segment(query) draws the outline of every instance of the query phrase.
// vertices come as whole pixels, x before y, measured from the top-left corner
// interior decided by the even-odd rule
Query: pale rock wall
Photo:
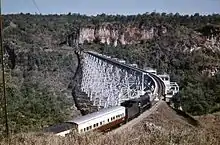
[[[111,44],[115,46],[117,46],[119,43],[123,45],[129,44],[133,44],[138,43],[143,40],[143,41],[148,40],[153,38],[153,37],[158,35],[158,33],[162,33],[163,34],[167,32],[167,30],[165,27],[159,28],[161,29],[155,28],[153,27],[149,29],[145,28],[138,28],[134,26],[129,26],[125,27],[119,26],[114,26],[110,24],[106,25],[104,24],[100,26],[87,27],[81,28],[80,33],[79,43],[82,44],[86,42],[86,41],[90,43],[94,42],[94,41],[105,44],[105,43],[109,45]]]
[[[84,43],[86,39],[88,42],[93,42],[94,38],[95,40],[95,34],[94,36],[95,32],[95,29],[91,28],[82,28],[80,31],[79,43]]]

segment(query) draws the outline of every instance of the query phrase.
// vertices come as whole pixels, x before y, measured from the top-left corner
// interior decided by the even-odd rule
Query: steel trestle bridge
[[[120,103],[126,100],[137,98],[148,93],[152,101],[159,97],[160,98],[165,95],[165,86],[163,82],[160,78],[155,75],[143,70],[127,65],[111,59],[100,54],[93,52],[89,51],[87,52],[82,52],[81,55],[83,55],[83,71],[81,89],[83,92],[87,93],[94,106],[104,107],[105,108],[120,105]]]

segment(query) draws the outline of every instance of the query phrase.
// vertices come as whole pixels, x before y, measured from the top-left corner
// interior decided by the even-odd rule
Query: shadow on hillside
[[[189,123],[191,125],[195,126],[196,127],[200,127],[201,125],[201,123],[197,120],[187,113],[178,109],[176,109],[171,107],[169,107],[177,113],[177,115],[178,115],[182,117],[183,117],[183,119]]]

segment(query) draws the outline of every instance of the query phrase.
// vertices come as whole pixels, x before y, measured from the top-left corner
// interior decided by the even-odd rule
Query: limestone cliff
[[[79,43],[83,44],[84,43],[91,43],[96,42],[94,43],[99,43],[117,46],[119,44],[125,45],[126,44],[131,44],[140,43],[141,41],[145,41],[151,39],[156,36],[161,35],[166,33],[167,31],[166,27],[162,26],[158,27],[154,27],[146,28],[142,27],[140,28],[136,26],[130,26],[132,25],[125,26],[117,24],[103,23],[105,24],[94,26],[96,25],[92,25],[84,27],[80,29],[80,34]]]

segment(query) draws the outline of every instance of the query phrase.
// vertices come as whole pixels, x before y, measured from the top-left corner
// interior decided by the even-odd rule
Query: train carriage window
[[[89,128],[89,127],[86,128],[88,132]]]
[[[83,129],[81,129],[80,132],[83,132]]]
[[[94,124],[93,127],[94,129],[96,126],[96,124]]]
[[[86,130],[86,128],[84,128],[84,133]]]
[[[100,122],[100,125],[102,125],[102,122]]]
[[[90,126],[89,129],[92,129],[92,126]]]
[[[109,118],[107,121],[109,122]]]
[[[96,123],[97,128],[98,127],[98,123]]]

